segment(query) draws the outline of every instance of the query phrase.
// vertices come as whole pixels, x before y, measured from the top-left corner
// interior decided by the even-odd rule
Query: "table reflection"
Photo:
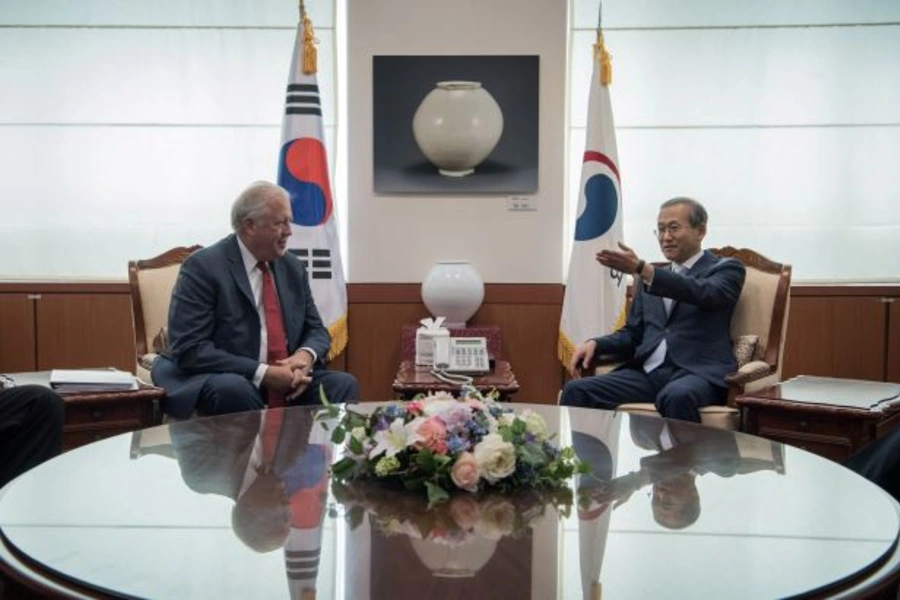
[[[226,420],[200,419],[188,426],[174,426],[170,430],[172,452],[178,463],[183,480],[190,489],[201,494],[216,494],[232,499],[231,523],[234,535],[253,551],[263,553],[283,548],[286,573],[292,598],[306,597],[315,587],[320,554],[323,520],[325,516],[331,448],[327,432],[320,423],[316,423],[312,411],[271,410],[237,415]]]
[[[8,546],[83,588],[142,597],[275,597],[308,598],[499,597],[574,598],[686,596],[721,597],[783,597],[803,593],[855,576],[893,550],[900,526],[896,504],[872,485],[832,462],[762,439],[681,422],[583,409],[529,406],[542,414],[561,446],[572,446],[591,469],[563,489],[452,496],[448,502],[429,508],[425,497],[367,482],[331,482],[327,466],[342,453],[309,409],[290,408],[186,421],[104,441],[68,453],[16,480],[0,493],[0,529]],[[44,501],[49,489],[66,502]],[[72,473],[90,473],[88,486]],[[354,410],[371,410],[377,405],[357,405]],[[819,502],[825,492],[833,502]],[[779,569],[788,560],[793,569]]]

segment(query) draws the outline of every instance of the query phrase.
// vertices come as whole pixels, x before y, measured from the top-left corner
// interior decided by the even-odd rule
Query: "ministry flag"
[[[335,206],[331,189],[327,156],[324,141],[320,95],[316,72],[316,42],[312,24],[301,4],[301,19],[298,25],[288,81],[282,130],[277,183],[289,192],[293,216],[292,235],[288,241],[289,251],[300,259],[306,265],[316,306],[331,336],[331,347],[327,358],[331,359],[340,354],[347,344],[347,295],[339,243]]]
[[[594,63],[589,95],[585,152],[583,161],[574,238],[561,317],[558,356],[563,365],[568,365],[578,344],[591,338],[610,333],[623,325],[625,321],[626,287],[623,274],[603,267],[596,262],[595,255],[602,249],[618,249],[617,243],[623,240],[621,188],[614,125],[609,90],[611,79],[610,57],[604,45],[602,32],[598,26],[597,40],[593,47]]]

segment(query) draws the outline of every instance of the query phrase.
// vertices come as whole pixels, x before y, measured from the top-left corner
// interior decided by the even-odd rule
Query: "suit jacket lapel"
[[[283,259],[279,259],[272,262],[274,276],[280,304],[290,354],[291,342],[294,336],[291,325],[292,321],[289,317],[288,308],[296,305],[292,288],[287,284],[288,278],[288,272]]]
[[[256,304],[250,286],[249,280],[244,265],[243,260],[236,237],[233,233],[227,248],[227,258],[229,262],[229,270],[238,288],[245,298],[248,303],[256,310]]]
[[[713,265],[714,261],[712,255],[707,251],[703,251],[700,257],[694,265],[686,271],[695,277],[704,273]],[[671,309],[668,315],[668,319],[671,320],[675,315],[680,303],[677,301],[673,300]],[[671,262],[669,268],[673,270],[674,266]]]

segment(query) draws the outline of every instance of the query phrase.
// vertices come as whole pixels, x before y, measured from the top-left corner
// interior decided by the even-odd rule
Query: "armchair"
[[[789,313],[790,295],[791,265],[774,262],[750,249],[727,247],[710,249],[716,256],[736,258],[744,264],[746,269],[746,279],[731,321],[731,337],[735,348],[739,369],[725,377],[729,387],[727,400],[725,406],[709,406],[700,409],[702,424],[733,430],[740,430],[741,414],[735,403],[735,397],[780,382],[782,366],[782,356]],[[658,415],[653,405],[648,403],[630,403],[620,405],[619,410],[631,413]]]
[[[176,247],[150,259],[129,261],[128,271],[134,323],[135,343],[137,362],[136,374],[141,380],[151,383],[150,368],[155,357],[167,344],[166,333],[169,306],[172,292],[181,265],[188,256],[202,247],[196,245],[188,247]]]

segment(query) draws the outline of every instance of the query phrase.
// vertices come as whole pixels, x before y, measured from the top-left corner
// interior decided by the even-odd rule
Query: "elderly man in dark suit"
[[[723,404],[727,396],[726,374],[736,369],[730,337],[730,321],[744,282],[745,270],[740,260],[719,258],[701,248],[707,225],[707,212],[699,202],[688,198],[674,198],[663,203],[659,213],[657,231],[659,246],[671,265],[657,267],[638,258],[633,250],[620,243],[620,250],[604,250],[597,254],[597,261],[610,269],[635,275],[635,292],[626,324],[614,333],[587,341],[576,348],[569,370],[576,378],[565,385],[560,400],[563,405],[612,409],[626,402],[653,402],[663,417],[700,422],[699,408],[712,404]],[[603,355],[626,361],[618,369],[603,375],[577,379],[579,368],[589,368],[595,356]]]
[[[170,305],[168,330],[170,350],[153,362],[152,379],[167,391],[162,408],[173,417],[187,417],[195,410],[202,414],[217,414],[259,409],[267,405],[318,403],[320,385],[331,402],[350,402],[357,398],[357,381],[349,374],[324,369],[331,338],[317,311],[303,264],[286,250],[293,220],[287,191],[269,182],[257,182],[248,187],[232,205],[231,221],[235,233],[190,256],[181,267]]]

